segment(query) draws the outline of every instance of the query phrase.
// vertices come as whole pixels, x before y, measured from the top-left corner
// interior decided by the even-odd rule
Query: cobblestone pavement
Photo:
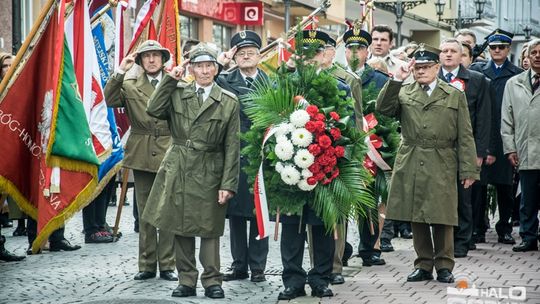
[[[82,232],[82,214],[78,214],[66,224],[66,236],[73,244],[82,244],[82,249],[74,252],[45,252],[39,255],[29,256],[20,263],[0,263],[0,303],[89,303],[98,304],[129,303],[137,304],[148,303],[276,303],[278,293],[283,288],[280,275],[281,265],[278,242],[270,241],[270,251],[267,269],[267,282],[253,283],[248,280],[223,283],[226,296],[225,300],[210,300],[204,297],[204,289],[199,285],[197,291],[198,296],[185,299],[174,298],[170,296],[177,283],[162,280],[158,278],[145,281],[134,281],[133,277],[137,270],[138,234],[133,232],[132,205],[125,207],[120,226],[123,236],[118,242],[107,244],[85,244]],[[362,268],[360,258],[350,259],[350,266],[345,268],[346,284],[331,287],[335,296],[321,301],[317,298],[305,297],[294,299],[293,303],[468,303],[466,297],[448,297],[447,287],[455,287],[455,284],[443,284],[436,281],[413,283],[406,283],[406,277],[413,269],[414,252],[411,240],[395,239],[393,243],[396,252],[382,254],[388,265]],[[510,245],[497,244],[496,234],[490,230],[485,244],[479,244],[477,251],[471,251],[467,258],[457,259],[454,275],[476,285],[484,297],[469,298],[469,303],[508,303],[509,286],[525,287],[527,300],[516,300],[512,303],[540,303],[540,252],[513,253]],[[1,233],[6,236],[8,250],[23,255],[27,247],[26,237],[11,237],[13,228],[5,229]],[[222,271],[226,271],[231,262],[227,229],[221,241]],[[357,246],[357,230],[349,228],[349,241]],[[110,207],[107,216],[109,223],[113,224],[117,207]],[[516,297],[521,289],[514,288],[511,293]],[[305,268],[310,267],[306,249]],[[520,241],[516,229],[513,235]]]

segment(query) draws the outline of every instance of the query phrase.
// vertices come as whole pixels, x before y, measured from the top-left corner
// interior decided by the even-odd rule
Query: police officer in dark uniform
[[[281,215],[282,230],[280,248],[283,267],[282,278],[285,289],[278,295],[278,300],[289,300],[306,295],[304,287],[306,279],[312,290],[311,295],[317,297],[333,297],[332,289],[328,288],[332,271],[335,247],[335,241],[332,234],[327,232],[323,222],[306,202],[303,209],[302,217],[295,215]],[[302,41],[303,49],[316,49],[313,58],[306,58],[305,61],[316,65],[318,69],[322,69],[322,65],[324,58],[324,50],[329,38],[328,34],[321,31],[311,30],[304,30]],[[313,266],[307,273],[302,267],[306,237],[306,225],[311,225],[313,258]],[[350,96],[350,89],[348,85],[338,79],[338,89],[346,91],[346,96]],[[289,70],[295,69],[294,60],[288,60],[287,66]]]
[[[223,281],[239,280],[248,278],[248,267],[251,271],[251,282],[265,282],[264,272],[268,253],[268,238],[257,240],[258,231],[254,213],[253,195],[249,191],[250,186],[247,179],[247,175],[241,169],[238,192],[229,203],[227,213],[229,219],[231,251],[233,259],[232,271],[224,275]],[[253,89],[256,82],[267,79],[266,73],[257,67],[261,58],[259,52],[261,45],[261,39],[258,34],[248,30],[236,33],[231,40],[231,51],[222,54],[218,61],[226,66],[233,58],[237,65],[237,69],[230,73],[222,72],[215,82],[224,89],[234,93],[240,101],[240,114],[241,132],[247,132],[251,126],[251,121],[243,111],[244,107],[242,97]],[[247,159],[241,156],[241,166],[247,165]],[[249,221],[249,234],[247,226]]]
[[[512,64],[508,58],[511,48],[513,34],[498,28],[494,33],[487,37],[491,59],[486,62],[479,62],[472,64],[470,69],[483,73],[485,77],[491,80],[492,89],[495,96],[492,96],[492,126],[490,148],[485,163],[487,164],[482,169],[487,175],[487,181],[495,186],[497,193],[497,200],[499,212],[499,220],[496,224],[496,229],[498,236],[498,242],[506,244],[515,244],[515,241],[511,234],[512,230],[512,224],[510,220],[512,213],[514,201],[512,184],[513,182],[513,168],[504,154],[500,130],[501,126],[501,112],[503,95],[506,83],[509,79],[523,71],[522,69]],[[477,238],[486,240],[482,235],[482,231],[477,230]],[[477,225],[483,220],[482,213],[478,214]],[[483,186],[481,195],[485,197],[487,186]]]

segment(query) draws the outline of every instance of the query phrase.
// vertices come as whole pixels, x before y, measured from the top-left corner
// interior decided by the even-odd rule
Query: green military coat
[[[396,156],[389,193],[387,215],[389,219],[431,224],[458,225],[457,202],[457,180],[468,178],[479,179],[479,170],[476,165],[476,152],[466,98],[463,92],[438,79],[437,84],[430,97],[422,90],[420,85],[416,82],[404,85],[400,82],[389,80],[382,89],[377,100],[377,109],[380,113],[401,119],[402,141]]]
[[[361,78],[357,75],[337,65],[333,65],[330,69],[330,74],[339,79],[345,83],[350,87],[352,97],[354,101],[355,123],[361,131],[363,124],[362,95],[362,85]]]
[[[167,152],[158,172],[142,217],[146,221],[158,228],[170,231],[177,235],[213,238],[223,235],[227,204],[218,205],[218,190],[237,191],[239,171],[239,158],[240,144],[238,135],[240,126],[239,119],[239,103],[234,95],[214,84],[208,97],[199,108],[194,82],[190,84],[179,82],[167,74],[152,96],[148,104],[147,113],[154,117],[167,120],[172,134],[173,143]]]
[[[123,166],[131,169],[152,172],[157,172],[165,153],[171,142],[170,132],[166,121],[157,119],[149,116],[146,112],[147,103],[154,89],[145,73],[134,79],[124,79],[124,74],[115,73],[109,80],[105,87],[104,93],[106,101],[108,107],[124,107],[131,124],[130,134],[126,143]]]

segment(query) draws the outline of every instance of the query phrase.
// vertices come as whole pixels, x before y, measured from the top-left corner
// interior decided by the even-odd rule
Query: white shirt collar
[[[430,96],[435,88],[437,84],[437,80],[436,78],[433,82],[428,85],[429,86],[429,90],[426,91],[427,95]]]
[[[213,87],[214,83],[211,84],[211,85],[204,87],[201,86],[196,83],[195,84],[195,92],[197,92],[199,88],[203,88],[204,89],[203,100],[204,102],[208,97]]]
[[[249,77],[253,79],[253,80],[256,79],[256,78],[258,75],[259,74],[258,69],[257,69],[255,74],[252,76],[248,76],[241,72],[243,71],[240,71],[240,73],[246,83],[246,77]]]
[[[445,68],[441,68],[443,73],[443,75],[446,79],[446,75],[450,72],[451,74],[452,72],[453,78],[457,77],[457,74],[458,76],[460,66],[458,64],[458,67],[451,71],[447,71]]]
[[[157,76],[153,77],[149,76],[151,75],[146,74],[147,77],[149,82],[150,82],[154,79],[158,80],[158,83],[161,82],[162,76],[163,76],[163,72],[161,70],[160,72]]]

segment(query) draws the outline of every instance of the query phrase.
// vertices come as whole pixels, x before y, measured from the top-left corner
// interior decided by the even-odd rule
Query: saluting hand
[[[217,59],[218,63],[222,64],[223,66],[227,66],[232,60],[235,54],[236,54],[237,48],[235,45],[234,47],[229,50],[229,51],[221,53],[218,57]]]
[[[234,196],[234,193],[228,190],[219,190],[218,195],[218,203],[221,205],[225,204],[226,202]]]
[[[180,65],[173,67],[169,73],[170,76],[177,80],[180,80],[184,74],[185,68],[188,63],[189,63],[189,58],[188,60],[184,60]]]
[[[119,70],[120,69],[125,72],[126,72],[134,65],[136,56],[137,56],[137,53],[134,52],[124,57],[119,66]]]
[[[408,78],[411,73],[413,67],[415,63],[415,59],[413,58],[409,63],[407,66],[401,66],[398,70],[395,75],[395,79],[399,81],[402,81]]]

